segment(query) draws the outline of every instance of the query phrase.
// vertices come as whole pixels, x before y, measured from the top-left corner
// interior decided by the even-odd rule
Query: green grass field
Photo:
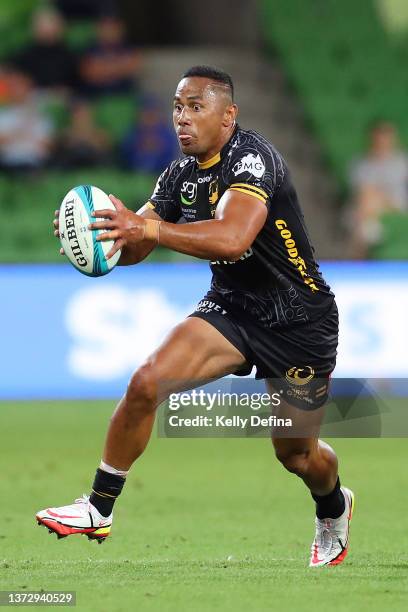
[[[408,441],[399,439],[359,440],[336,440],[334,444],[341,460],[341,480],[356,492],[356,512],[352,523],[350,555],[341,567],[308,570],[308,553],[313,534],[313,503],[299,479],[285,472],[274,459],[268,439],[158,439],[155,433],[147,452],[133,469],[124,492],[117,505],[112,536],[100,546],[79,535],[59,541],[34,522],[35,511],[49,505],[63,505],[88,491],[99,459],[107,421],[114,405],[110,402],[0,403],[1,508],[0,543],[0,590],[76,590],[78,611],[185,611],[332,610],[363,611],[408,609],[408,521],[406,507]]]

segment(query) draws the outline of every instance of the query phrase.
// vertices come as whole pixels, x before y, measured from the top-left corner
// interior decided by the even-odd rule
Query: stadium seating
[[[154,183],[154,178],[144,175],[134,175],[114,170],[97,170],[93,169],[89,171],[83,170],[79,172],[61,173],[54,172],[35,177],[24,177],[24,180],[15,180],[0,175],[0,211],[3,221],[2,239],[0,250],[0,262],[22,262],[59,261],[57,245],[53,236],[51,224],[55,210],[68,190],[75,185],[92,182],[106,191],[117,195],[130,207],[138,207],[144,203],[151,193]]]
[[[345,193],[347,182],[348,166],[352,158],[364,149],[367,125],[375,118],[384,118],[394,121],[399,127],[403,144],[408,147],[408,116],[406,112],[406,92],[407,84],[406,63],[407,43],[405,39],[394,39],[386,32],[379,19],[374,2],[349,0],[331,0],[308,2],[301,0],[279,1],[261,0],[262,25],[267,53],[278,54],[287,72],[290,83],[301,98],[307,120],[321,142],[326,160]],[[398,214],[392,222],[392,215],[385,218],[384,243],[375,251],[375,256],[388,257],[395,252],[394,231],[402,220]]]
[[[325,157],[340,185],[345,188],[349,161],[364,148],[366,124],[374,117],[385,117],[394,120],[400,128],[403,143],[408,144],[408,120],[405,101],[408,82],[405,66],[408,43],[402,38],[393,40],[380,24],[373,2],[358,2],[354,0],[305,2],[301,0],[259,0],[266,52],[279,55],[292,86],[301,98],[307,119],[322,144]],[[82,182],[91,182],[116,193],[132,206],[147,199],[154,181],[153,177],[130,175],[120,171],[93,170],[73,173],[45,173],[39,178],[29,178],[21,182],[0,175],[0,208],[8,213],[4,216],[7,229],[0,253],[0,261],[40,261],[59,260],[49,229],[49,219],[67,189]],[[20,0],[14,3],[0,2],[0,58],[4,58],[28,41],[32,11],[38,5],[37,0]],[[114,144],[118,142],[137,115],[138,101],[129,96],[104,97],[93,105],[96,122],[110,132]],[[398,235],[406,234],[406,224],[401,215],[387,215],[384,220],[384,241],[372,255],[376,257],[406,258],[404,243],[398,248]],[[68,43],[75,49],[81,49],[92,39],[94,27],[89,21],[70,24],[67,34]],[[60,103],[53,101],[46,107],[58,129],[66,125],[67,109]]]
[[[115,142],[119,142],[124,136],[126,132],[135,121],[138,108],[138,100],[132,95],[106,96],[94,103],[96,123],[109,132]]]
[[[367,123],[375,117],[385,117],[395,120],[401,128],[403,139],[408,143],[408,121],[404,103],[407,80],[405,66],[404,50],[387,35],[379,22],[373,2],[356,2],[352,0],[317,2],[310,3],[299,0],[273,2],[265,0],[262,3],[264,35],[269,52],[279,54],[287,70],[291,83],[301,96],[307,117],[321,139],[329,162],[340,181],[344,181],[350,156],[363,148]]]
[[[6,1],[0,2],[0,58],[4,58],[16,51],[29,41],[31,34],[31,25],[32,13],[39,5],[38,0],[18,0],[18,2],[10,2]],[[68,44],[74,49],[79,50],[87,45],[92,38],[94,33],[94,25],[86,21],[70,22],[66,35]]]
[[[0,58],[3,58],[17,50],[29,40],[30,34],[30,24],[32,12],[38,4],[37,0],[18,0],[18,2],[0,2]]]
[[[387,214],[382,217],[383,236],[380,244],[373,249],[372,253],[373,259],[408,260],[408,215],[393,213],[395,214]]]
[[[154,183],[155,177],[127,173],[113,169],[93,170],[77,172],[44,172],[38,177],[11,178],[0,174],[0,207],[5,225],[2,243],[0,249],[0,262],[15,262],[60,261],[57,246],[52,235],[51,220],[54,212],[65,193],[73,186],[83,183],[94,183],[108,192],[113,192],[131,207],[137,207],[145,202],[151,193]],[[38,5],[37,0],[20,0],[16,3],[0,2],[0,58],[5,58],[16,51],[29,41],[32,12]],[[110,134],[113,143],[117,145],[137,117],[138,101],[132,94],[131,95],[106,96],[92,103],[95,121]],[[72,48],[79,50],[87,45],[92,38],[94,31],[94,24],[87,22],[75,22],[69,24],[67,31],[67,41]],[[66,104],[58,98],[50,98],[43,101],[46,110],[58,131],[67,126],[68,112]],[[167,251],[159,249],[152,255],[153,259],[170,258]]]

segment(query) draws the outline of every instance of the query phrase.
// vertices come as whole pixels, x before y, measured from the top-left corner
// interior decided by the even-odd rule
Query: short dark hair
[[[211,80],[221,84],[228,88],[232,99],[234,98],[234,87],[232,79],[230,75],[224,71],[212,66],[204,65],[199,65],[188,68],[188,70],[183,73],[182,78],[195,77],[201,77],[211,79]]]

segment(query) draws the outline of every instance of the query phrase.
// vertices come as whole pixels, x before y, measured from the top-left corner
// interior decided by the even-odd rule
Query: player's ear
[[[238,108],[236,104],[231,104],[225,109],[223,121],[223,127],[229,128],[233,126],[236,120],[236,118],[238,114]]]

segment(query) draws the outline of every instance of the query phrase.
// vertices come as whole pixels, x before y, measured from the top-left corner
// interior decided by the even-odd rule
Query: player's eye
[[[182,107],[181,104],[175,104],[174,109],[177,113],[180,113],[182,111]]]
[[[193,109],[195,112],[199,112],[201,109],[201,105],[199,104],[195,104],[193,105]]]

